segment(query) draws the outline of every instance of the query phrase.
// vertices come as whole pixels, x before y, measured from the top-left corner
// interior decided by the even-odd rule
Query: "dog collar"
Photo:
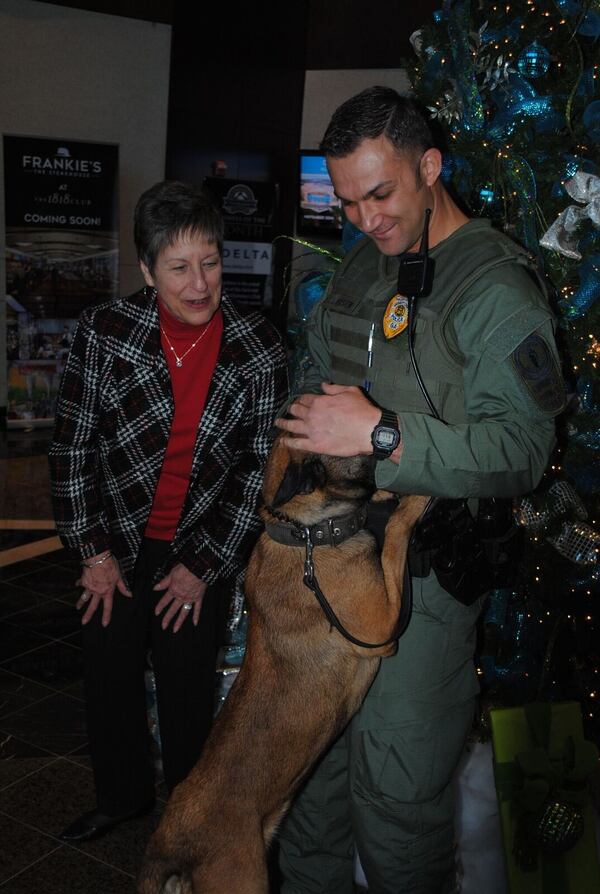
[[[340,517],[327,519],[323,522],[309,526],[302,526],[300,523],[285,519],[281,514],[275,512],[269,507],[265,507],[273,516],[281,520],[265,523],[266,533],[275,541],[281,544],[291,546],[304,546],[308,540],[314,547],[323,545],[336,546],[353,536],[365,527],[367,512],[365,505],[356,512]]]
[[[313,547],[319,545],[331,545],[336,546],[365,527],[367,512],[366,506],[361,507],[357,512],[336,518],[331,518],[322,523],[310,526],[303,526],[290,520],[272,508],[266,506],[265,508],[279,521],[265,524],[266,533],[274,540],[285,545],[303,546],[305,550],[303,581],[304,585],[313,592],[327,620],[346,640],[362,648],[371,649],[379,649],[395,641],[403,631],[406,622],[399,620],[392,635],[384,642],[372,643],[363,641],[355,637],[343,626],[323,592],[316,577],[313,556]]]

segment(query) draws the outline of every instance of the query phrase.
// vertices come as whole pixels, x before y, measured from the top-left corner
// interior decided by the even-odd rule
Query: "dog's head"
[[[264,478],[262,494],[266,506],[282,512],[291,519],[306,524],[313,524],[332,514],[344,514],[369,499],[375,490],[373,456],[336,457],[290,449],[283,446],[279,437],[275,442],[268,460]]]

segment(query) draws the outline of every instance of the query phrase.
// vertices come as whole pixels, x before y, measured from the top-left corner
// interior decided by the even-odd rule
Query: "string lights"
[[[558,617],[565,623],[549,654],[546,696],[580,699],[594,737],[600,742],[600,713],[598,709],[600,642],[597,617],[600,606],[600,461],[600,224],[600,191],[597,210],[570,229],[560,226],[551,248],[540,247],[540,238],[573,202],[565,187],[578,172],[594,174],[600,167],[600,103],[595,99],[600,68],[597,57],[599,34],[592,33],[597,17],[584,22],[579,5],[552,0],[513,0],[491,5],[471,3],[470,20],[450,21],[451,15],[463,15],[468,4],[446,5],[434,24],[421,31],[423,50],[413,78],[415,93],[424,105],[448,112],[437,116],[448,135],[452,161],[447,180],[476,213],[492,218],[498,226],[522,243],[543,268],[556,311],[569,395],[568,411],[560,427],[561,439],[537,498],[532,524],[525,529],[526,547],[518,588],[507,597],[513,608],[503,629],[507,662],[500,677],[517,687],[519,678],[534,686],[541,676],[534,662],[552,636]],[[572,505],[559,514],[547,496],[554,482],[568,482],[585,508],[586,518],[578,517]],[[470,51],[457,63],[451,46],[457,25],[470,34]],[[528,656],[521,648],[528,626],[535,627],[538,646]],[[575,244],[578,257],[564,251]],[[567,556],[550,543],[557,540]]]

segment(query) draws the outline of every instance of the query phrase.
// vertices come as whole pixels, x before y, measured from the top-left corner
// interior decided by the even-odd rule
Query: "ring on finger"
[[[186,602],[184,603],[183,603],[182,607],[185,611],[189,611],[192,609],[193,605],[194,604],[190,602]]]
[[[89,592],[86,590],[84,590],[80,597],[83,602],[84,600],[84,602],[88,600],[90,596]]]

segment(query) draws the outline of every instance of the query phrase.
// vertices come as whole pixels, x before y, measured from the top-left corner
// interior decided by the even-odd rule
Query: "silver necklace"
[[[183,365],[183,361],[187,356],[203,338],[206,334],[212,323],[212,318],[201,334],[184,353],[180,356],[176,353],[175,349],[162,325],[160,327],[161,331],[165,338],[171,351],[172,351],[175,357],[176,367],[181,368]]]

